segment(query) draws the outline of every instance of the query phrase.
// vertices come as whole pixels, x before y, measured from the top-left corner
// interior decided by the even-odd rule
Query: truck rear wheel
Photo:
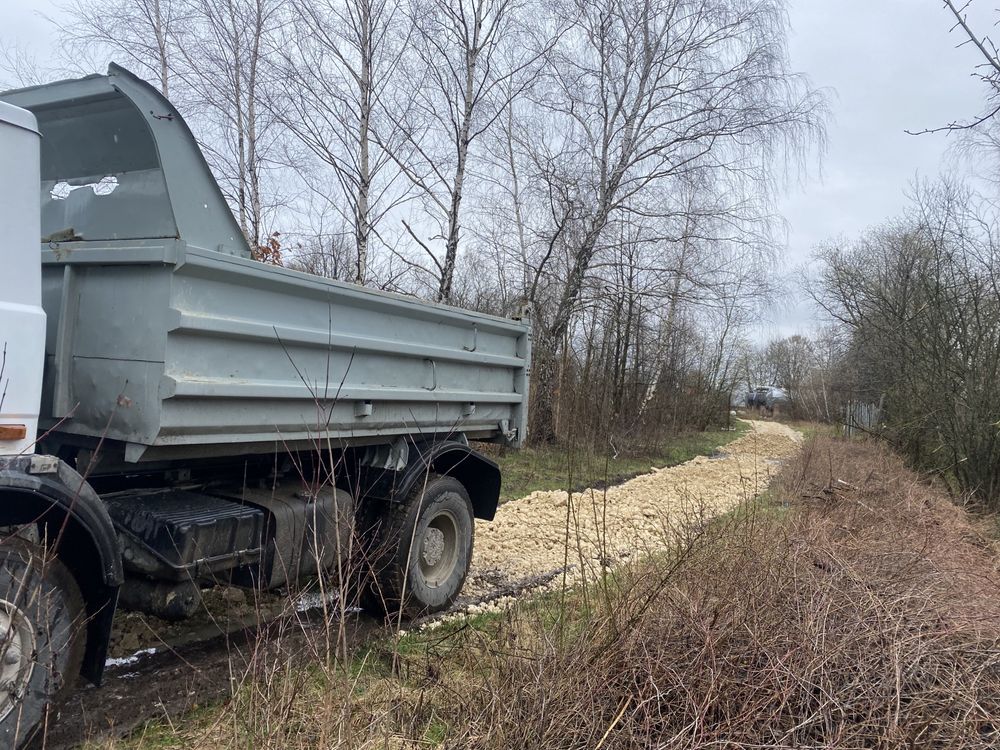
[[[410,618],[447,610],[461,592],[472,557],[474,532],[474,516],[471,502],[466,488],[456,478],[430,474],[425,483],[419,483],[406,502],[390,509],[375,542],[375,557],[377,561],[372,579],[365,588],[361,604],[367,612],[380,616],[401,613]]]
[[[8,539],[0,544],[0,746],[18,747],[33,735],[49,709],[72,687],[80,671],[85,646],[84,627],[85,608],[79,587],[65,565],[39,545],[16,539]]]

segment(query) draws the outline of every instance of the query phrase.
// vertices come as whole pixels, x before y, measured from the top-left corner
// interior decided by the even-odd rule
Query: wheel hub
[[[437,528],[429,528],[425,534],[423,548],[423,558],[425,565],[432,567],[437,565],[441,560],[444,553],[445,541],[444,532]]]
[[[458,559],[458,527],[456,519],[449,511],[445,510],[432,517],[423,532],[420,544],[419,564],[421,575],[428,586],[437,587],[445,583],[453,573]]]
[[[35,636],[30,622],[23,612],[15,605],[5,600],[0,600],[0,720],[6,717],[15,707],[24,696],[34,668]]]

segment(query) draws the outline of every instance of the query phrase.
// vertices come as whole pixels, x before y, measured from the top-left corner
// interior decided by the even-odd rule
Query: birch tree
[[[204,114],[201,144],[225,194],[233,206],[242,231],[252,250],[260,249],[269,234],[266,225],[278,199],[273,185],[266,189],[263,183],[267,172],[274,167],[272,160],[277,132],[275,119],[265,105],[270,84],[268,58],[273,53],[272,42],[281,22],[284,0],[187,0],[190,27],[179,48],[185,61],[178,74]]]
[[[614,216],[625,213],[651,217],[668,213],[671,182],[704,172],[716,172],[734,186],[725,192],[733,196],[758,195],[754,200],[735,199],[730,214],[734,222],[764,214],[775,176],[774,167],[811,138],[821,138],[825,100],[789,69],[785,47],[787,21],[781,0],[574,0],[565,6],[579,21],[555,49],[541,105],[555,121],[560,146],[558,162],[548,178],[578,185],[580,213],[573,232],[565,279],[551,316],[541,328],[542,348],[557,347],[565,338],[586,280]],[[551,367],[536,369],[535,387],[550,388]],[[549,416],[543,408],[536,412],[540,431]]]
[[[583,235],[574,253],[573,265],[551,327],[556,339],[567,326],[583,280],[611,215],[620,209],[651,214],[659,197],[647,191],[669,178],[703,170],[740,171],[764,195],[771,180],[771,168],[782,147],[819,132],[822,99],[786,68],[784,13],[781,2],[744,2],[740,0],[606,0],[597,3],[579,1],[580,22],[571,47],[563,50],[553,67],[553,114],[567,124],[568,157],[585,169],[590,181]]]
[[[178,53],[179,36],[190,18],[186,0],[73,0],[60,7],[60,15],[67,19],[59,27],[70,57],[76,65],[82,59],[92,64],[95,48],[101,52],[108,51],[120,62],[141,76],[155,81],[160,92],[166,97],[172,94],[171,83]]]
[[[546,37],[540,24],[533,32],[525,16],[531,6],[526,0],[416,0],[410,5],[414,28],[412,79],[403,84],[415,89],[410,110],[399,114],[412,149],[411,159],[398,159],[399,166],[418,191],[425,214],[421,219],[430,229],[405,221],[407,232],[429,262],[436,285],[435,299],[448,302],[452,295],[455,268],[462,232],[462,212],[471,171],[474,144],[489,130],[537,75],[538,66],[553,38]]]
[[[68,20],[60,26],[69,53],[100,69],[113,57],[140,76],[156,82],[159,91],[185,114],[239,222],[244,235],[253,251],[265,245],[270,234],[266,226],[278,200],[275,185],[264,185],[275,146],[274,120],[262,105],[267,91],[267,61],[285,0],[73,0],[61,9]]]
[[[407,20],[396,0],[293,0],[294,18],[280,68],[286,94],[279,99],[279,118],[322,164],[331,168],[337,187],[332,192],[325,184],[317,190],[333,196],[331,205],[347,207],[341,211],[351,230],[355,247],[352,280],[359,285],[368,282],[371,245],[379,233],[378,226],[406,197],[406,191],[398,190],[398,173],[386,148],[399,149],[400,138],[392,121],[385,113],[389,86],[398,71],[402,46],[408,43]]]

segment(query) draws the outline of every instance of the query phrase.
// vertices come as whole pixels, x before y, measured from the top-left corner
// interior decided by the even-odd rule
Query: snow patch
[[[153,647],[141,649],[126,657],[108,658],[105,663],[105,668],[127,666],[135,664],[142,658],[156,653],[157,649]]]

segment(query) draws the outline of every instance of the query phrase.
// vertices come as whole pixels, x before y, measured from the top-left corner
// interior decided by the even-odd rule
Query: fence
[[[877,404],[853,401],[848,401],[845,407],[843,425],[845,437],[867,434],[876,431],[881,421],[882,403]]]

